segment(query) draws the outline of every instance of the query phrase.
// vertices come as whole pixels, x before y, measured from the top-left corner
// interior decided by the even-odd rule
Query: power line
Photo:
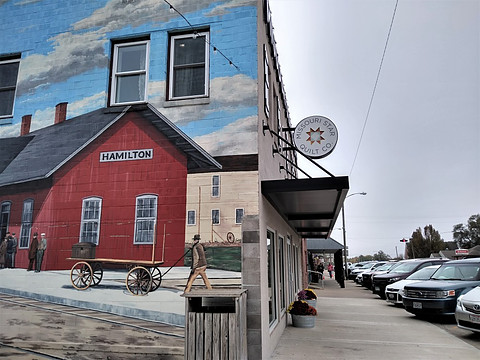
[[[219,49],[210,42],[208,41],[206,37],[204,37],[204,40],[207,45],[209,45],[209,47],[213,48],[214,53],[218,53],[217,52],[221,55],[228,61],[230,65],[234,67],[240,72],[240,68],[231,60]],[[195,28],[185,16],[168,1],[167,0],[163,0],[165,3],[169,5],[169,8],[171,12],[175,12],[182,17],[189,26],[194,32],[194,38],[196,38],[196,30]]]
[[[352,165],[349,176],[352,174],[356,161],[362,141],[365,130],[369,117],[370,112],[376,91],[380,75],[384,60],[388,44],[394,20],[396,13],[399,0],[396,0],[395,6],[392,17],[387,37],[380,64],[371,97],[366,116],[364,122],[360,138]]]

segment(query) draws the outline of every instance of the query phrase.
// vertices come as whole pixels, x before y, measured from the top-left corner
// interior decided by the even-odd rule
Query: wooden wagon
[[[162,278],[162,274],[158,266],[165,262],[155,260],[155,241],[152,247],[152,256],[151,260],[133,260],[100,258],[95,258],[95,244],[89,243],[77,243],[72,246],[72,257],[66,259],[77,261],[72,267],[70,273],[70,277],[73,287],[79,290],[85,290],[91,286],[95,286],[99,284],[103,277],[103,264],[125,265],[129,270],[126,279],[126,286],[129,292],[134,295],[145,295],[149,292],[154,291],[160,287]],[[184,255],[173,264],[163,275],[172,269],[188,252],[188,250]]]
[[[158,266],[164,263],[161,261],[144,261],[100,258],[89,259],[75,258],[68,258],[68,260],[74,260],[78,261],[72,267],[70,273],[70,277],[73,287],[79,290],[85,290],[91,286],[95,286],[99,284],[103,277],[103,264],[110,264],[125,265],[130,269],[126,277],[126,286],[129,292],[135,295],[146,295],[149,291],[154,291],[160,287],[162,278],[162,274]]]

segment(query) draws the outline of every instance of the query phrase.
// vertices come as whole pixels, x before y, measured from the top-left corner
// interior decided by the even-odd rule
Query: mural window
[[[146,97],[148,73],[149,45],[149,40],[140,41],[125,43],[114,44],[113,52],[112,73],[112,79],[110,99],[110,103],[113,105],[137,103],[141,103],[146,101]]]
[[[208,96],[209,80],[209,31],[197,32],[187,34],[173,35],[170,38],[169,80],[169,99],[172,100]]]
[[[33,217],[33,199],[28,199],[23,202],[22,219],[21,224],[20,237],[19,248],[28,248],[32,225]]]
[[[11,202],[9,201],[4,201],[6,202],[2,202],[1,206],[0,215],[0,223],[1,239],[4,239],[8,230],[9,221],[11,208]]]
[[[274,234],[271,230],[267,230],[267,255],[268,287],[269,309],[269,324],[272,325],[277,321],[277,305],[277,300],[276,296],[277,290],[276,263],[276,258],[275,254],[276,250]]]
[[[264,107],[265,113],[267,117],[268,118],[270,114],[270,79],[269,81],[270,72],[268,60],[268,52],[265,44],[264,47]]]
[[[89,242],[98,245],[99,239],[100,223],[102,203],[102,199],[95,197],[83,199],[82,210],[81,227],[80,238],[80,242]]]
[[[218,175],[213,175],[212,178],[212,197],[219,197],[220,195],[220,176]]]
[[[0,57],[0,118],[13,117],[14,102],[17,83],[18,72],[20,61],[20,55],[13,55],[15,56],[4,57]]]
[[[212,224],[215,225],[219,225],[220,223],[220,210],[218,209],[213,209],[212,212]]]
[[[194,210],[189,210],[187,213],[187,225],[196,225],[196,211]]]
[[[145,195],[137,197],[136,202],[135,234],[134,243],[139,244],[143,244],[148,243],[152,244],[154,241],[155,231],[157,216],[157,196],[153,195]]]
[[[242,208],[239,208],[235,209],[235,224],[241,224],[243,220],[244,213],[244,209]]]

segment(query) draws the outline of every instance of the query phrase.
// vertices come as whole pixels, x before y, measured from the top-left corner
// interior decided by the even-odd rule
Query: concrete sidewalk
[[[316,325],[312,329],[295,328],[289,325],[284,332],[271,358],[273,360],[311,359],[360,360],[392,359],[396,360],[427,359],[441,360],[446,359],[480,360],[480,350],[427,321],[421,320],[408,313],[402,308],[390,305],[367,290],[349,281],[344,289],[340,288],[334,280],[325,279],[324,288],[315,290],[318,295]],[[290,324],[291,320],[288,314]]]
[[[161,286],[155,291],[143,296],[134,296],[127,289],[125,283],[128,270],[105,270],[102,281],[96,286],[83,290],[78,290],[73,287],[70,278],[70,270],[33,272],[28,272],[24,269],[0,269],[0,292],[54,303],[73,306],[155,321],[184,327],[185,309],[185,299],[181,296],[191,269],[187,267],[174,267],[167,274],[162,276]],[[207,274],[213,286],[224,287],[240,286],[241,273],[237,272],[208,269]],[[199,277],[195,282],[192,291],[198,286],[203,287],[203,281]],[[169,268],[160,267],[160,271],[163,275]]]

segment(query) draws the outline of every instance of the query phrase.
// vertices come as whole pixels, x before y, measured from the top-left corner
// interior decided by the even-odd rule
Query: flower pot
[[[294,327],[305,328],[313,328],[315,325],[315,318],[317,318],[313,315],[299,315],[291,314],[292,318],[292,323]]]
[[[309,300],[303,300],[308,303],[308,305],[312,306],[312,307],[316,308],[317,299],[313,299]]]

